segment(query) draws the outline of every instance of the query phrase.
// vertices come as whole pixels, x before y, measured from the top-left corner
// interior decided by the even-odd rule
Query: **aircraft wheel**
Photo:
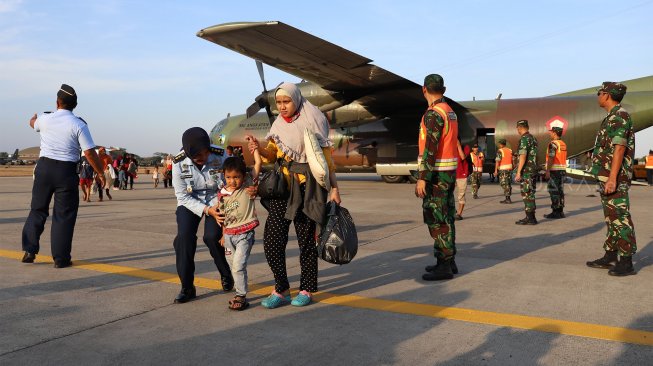
[[[382,178],[384,182],[389,183],[401,183],[405,181],[405,177],[400,175],[383,175]]]

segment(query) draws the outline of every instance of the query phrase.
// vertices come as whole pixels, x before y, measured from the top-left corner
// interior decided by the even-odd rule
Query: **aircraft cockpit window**
[[[218,121],[214,127],[212,132],[215,133],[219,133],[221,132],[228,121],[228,119],[226,118],[222,120]]]

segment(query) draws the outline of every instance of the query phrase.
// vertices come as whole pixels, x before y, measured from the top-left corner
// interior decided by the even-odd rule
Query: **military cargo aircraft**
[[[426,106],[420,85],[372,64],[372,60],[278,21],[225,23],[200,30],[197,36],[252,58],[256,61],[263,85],[263,92],[257,96],[245,115],[229,116],[216,124],[210,133],[215,144],[243,146],[246,133],[261,139],[266,135],[275,116],[274,90],[268,91],[265,84],[262,62],[304,80],[297,84],[303,96],[325,113],[331,125],[330,136],[335,144],[334,159],[339,171],[375,171],[388,183],[400,182],[410,178],[410,171],[415,169],[417,157],[417,139],[420,120]],[[537,161],[543,163],[549,127],[556,126],[564,128],[563,139],[567,142],[569,159],[580,157],[593,148],[596,132],[606,112],[597,106],[595,87],[539,98],[460,101],[447,100],[459,117],[460,140],[464,144],[478,143],[486,155],[486,171],[494,171],[495,140],[506,138],[509,147],[516,148],[519,138],[514,123],[521,119],[529,120],[532,134],[540,141]],[[633,117],[635,132],[653,125],[653,76],[624,81],[628,88],[628,92],[622,103]],[[242,150],[248,163],[252,158],[246,148]],[[437,68],[424,73],[437,72]]]
[[[12,158],[7,159],[5,163],[7,165],[25,165],[26,163],[24,160],[20,159],[19,158],[19,149],[16,149],[14,153],[11,157]]]

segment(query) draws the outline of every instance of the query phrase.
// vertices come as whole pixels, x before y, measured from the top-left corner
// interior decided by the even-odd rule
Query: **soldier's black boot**
[[[510,204],[512,203],[511,200],[510,196],[506,196],[504,200],[500,201],[499,202],[499,203],[506,204]]]
[[[537,225],[538,223],[535,217],[535,213],[533,212],[526,212],[526,217],[522,219],[515,222],[515,224],[520,225]]]
[[[551,213],[547,214],[544,215],[544,218],[551,219],[557,219],[562,218],[560,215],[559,211],[556,209],[554,209]]]
[[[613,264],[617,263],[618,256],[617,255],[617,251],[606,251],[603,257],[595,260],[586,262],[587,266],[592,268],[609,269],[613,269]]]
[[[422,278],[426,281],[436,281],[443,280],[452,279],[454,275],[451,264],[452,258],[447,260],[438,260],[438,264],[436,266],[433,271],[423,274]]]
[[[458,274],[459,271],[454,258],[452,258],[451,261],[451,265],[452,273],[454,274]],[[435,265],[430,265],[425,267],[425,271],[427,272],[431,272],[435,270],[437,266],[437,264]]]
[[[191,288],[182,288],[180,292],[176,297],[174,300],[174,303],[185,303],[195,298],[196,298],[196,289],[194,286]]]
[[[608,271],[608,274],[612,276],[620,276],[635,275],[636,273],[633,266],[632,261],[632,256],[625,257],[620,255],[617,264],[613,268]]]
[[[560,219],[561,217],[561,219],[566,217],[563,211],[563,208],[560,208],[558,212],[559,216]]]
[[[529,220],[525,223],[528,225],[536,225],[538,224],[537,220],[535,216],[535,212],[528,212],[527,215],[527,220]]]

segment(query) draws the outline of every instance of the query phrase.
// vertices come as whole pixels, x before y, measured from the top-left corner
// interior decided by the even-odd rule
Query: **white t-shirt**
[[[74,115],[71,111],[59,108],[56,112],[45,114],[38,116],[34,124],[34,130],[40,133],[40,157],[46,157],[54,160],[75,162],[79,161],[80,155],[80,151],[84,151],[96,147],[86,123]]]

